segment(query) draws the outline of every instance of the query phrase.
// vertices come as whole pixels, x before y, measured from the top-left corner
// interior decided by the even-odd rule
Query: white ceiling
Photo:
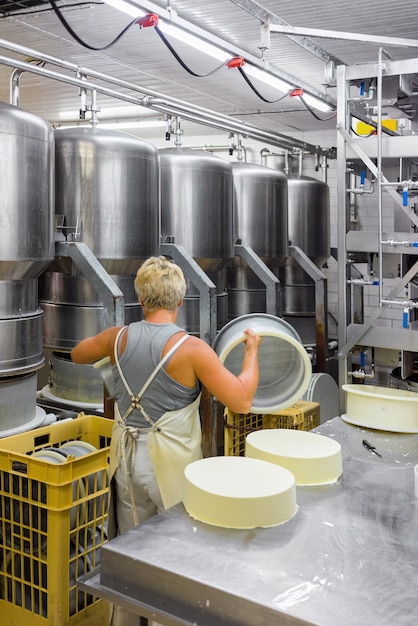
[[[38,7],[31,8],[22,0],[22,9],[12,0],[0,0],[0,39],[0,100],[10,101],[9,79],[13,68],[4,65],[4,58],[27,59],[27,50],[20,53],[8,51],[4,42],[8,41],[134,84],[140,89],[156,92],[235,119],[261,129],[283,134],[335,128],[335,116],[317,111],[318,120],[297,98],[286,97],[278,102],[265,102],[254,93],[237,70],[225,67],[205,78],[192,76],[182,67],[152,28],[131,27],[115,45],[103,51],[92,51],[81,45],[69,34],[47,2],[38,1]],[[166,15],[167,5],[175,11],[175,18],[186,21],[224,41],[232,56],[240,52],[252,59],[261,59],[261,24],[267,16],[276,24],[285,22],[292,26],[367,34],[382,37],[418,39],[418,14],[416,2],[409,0],[377,0],[361,1],[325,0],[314,3],[310,0],[263,0],[262,4],[249,0],[157,0],[153,2],[137,0],[137,5]],[[293,77],[296,85],[301,85],[336,102],[336,87],[323,85],[325,61],[331,57],[347,65],[378,61],[379,43],[349,41],[315,37],[305,38],[272,33],[265,57],[273,71]],[[63,111],[70,118],[76,119],[81,104],[78,87],[25,72],[20,81],[20,106],[56,123],[62,120]],[[75,33],[92,47],[102,47],[115,38],[132,18],[101,2],[79,2],[59,0],[58,6],[65,7],[63,14]],[[184,62],[196,73],[207,73],[220,63],[173,39],[171,43]],[[394,59],[418,58],[418,48],[383,45]],[[278,93],[262,83],[254,81],[254,86],[267,101],[277,99]],[[108,107],[121,106],[121,102],[98,93],[97,102],[102,109],[99,119]],[[44,68],[74,77],[74,73],[47,63]],[[143,95],[117,86],[117,90],[139,97]],[[135,116],[143,115],[144,109],[135,107]],[[98,85],[113,86],[86,76]],[[157,111],[150,110],[151,115],[165,117]]]

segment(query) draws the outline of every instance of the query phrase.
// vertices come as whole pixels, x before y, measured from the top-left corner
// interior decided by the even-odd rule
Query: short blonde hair
[[[186,282],[181,268],[174,263],[174,261],[163,256],[151,257],[145,261],[139,269],[136,276],[134,284],[135,290],[144,308],[150,312],[160,309],[173,311],[178,307],[186,292]]]

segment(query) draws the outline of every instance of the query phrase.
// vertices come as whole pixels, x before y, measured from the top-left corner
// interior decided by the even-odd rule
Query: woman
[[[182,500],[183,471],[187,464],[202,457],[199,403],[203,386],[223,404],[235,412],[245,413],[249,411],[258,385],[258,347],[261,340],[251,329],[245,331],[247,336],[241,373],[237,377],[223,366],[213,349],[200,338],[189,335],[175,324],[178,310],[182,303],[187,288],[182,270],[172,261],[162,256],[149,258],[139,269],[135,281],[135,289],[143,310],[144,320],[122,327],[111,327],[92,337],[81,341],[71,352],[72,361],[82,364],[95,362],[106,357],[110,357],[115,385],[115,422],[112,435],[110,473],[114,480],[116,502],[116,521],[109,516],[109,536],[117,534],[112,522],[117,521],[117,532],[122,533],[162,510],[174,505]]]

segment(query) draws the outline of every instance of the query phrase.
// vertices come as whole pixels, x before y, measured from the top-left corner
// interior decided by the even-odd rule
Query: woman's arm
[[[223,404],[234,412],[245,413],[250,410],[259,380],[258,355],[258,348],[262,338],[256,335],[251,329],[244,331],[247,336],[245,342],[243,363],[241,373],[237,376],[230,372],[221,362],[212,348],[202,340],[196,340],[192,349],[192,360],[196,376],[208,390],[212,394]]]
[[[121,327],[109,327],[95,336],[87,338],[79,342],[71,351],[71,358],[74,363],[81,364],[86,364],[93,363],[107,356],[111,358],[112,364],[114,360],[113,355],[113,349],[117,334]]]

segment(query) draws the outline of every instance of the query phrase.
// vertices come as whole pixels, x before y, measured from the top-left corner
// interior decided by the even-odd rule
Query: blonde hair
[[[163,256],[148,258],[138,270],[134,283],[135,290],[144,308],[150,312],[160,309],[172,311],[178,307],[186,292],[186,284],[183,272],[173,261]]]

